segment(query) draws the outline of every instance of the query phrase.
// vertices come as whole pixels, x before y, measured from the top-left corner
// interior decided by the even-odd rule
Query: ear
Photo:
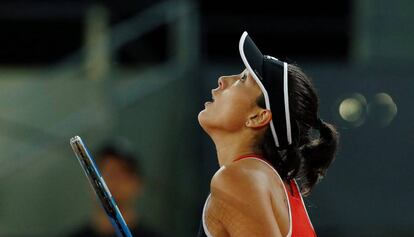
[[[261,128],[268,125],[270,122],[272,118],[272,115],[270,110],[264,109],[260,109],[250,116],[246,122],[246,127],[255,128]]]

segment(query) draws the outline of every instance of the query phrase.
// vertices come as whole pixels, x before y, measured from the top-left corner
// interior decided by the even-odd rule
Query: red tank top
[[[291,216],[291,235],[287,235],[287,237],[317,237],[312,224],[310,220],[300,192],[296,181],[293,179],[289,181],[289,185],[292,192],[291,192],[285,187],[286,192],[289,200],[289,204]],[[247,155],[237,158],[235,161],[248,158],[255,158],[260,160],[264,162],[274,169],[274,170],[280,179],[280,177],[276,170],[271,166],[269,162],[262,157],[257,155]]]

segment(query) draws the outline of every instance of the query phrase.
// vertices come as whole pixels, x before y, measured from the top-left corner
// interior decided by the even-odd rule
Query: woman
[[[245,237],[277,237],[282,236],[305,237],[316,236],[301,197],[308,195],[314,186],[325,174],[328,167],[334,159],[338,138],[337,133],[333,126],[321,120],[318,116],[318,98],[310,79],[297,67],[278,60],[270,56],[263,55],[245,31],[239,42],[240,55],[246,68],[240,75],[225,76],[219,77],[217,89],[212,90],[212,101],[205,104],[205,109],[199,113],[198,119],[201,126],[214,142],[216,147],[220,168],[211,180],[211,193],[204,206],[201,230],[199,236],[226,237],[230,236]],[[318,138],[312,138],[311,133],[312,128],[320,133]]]

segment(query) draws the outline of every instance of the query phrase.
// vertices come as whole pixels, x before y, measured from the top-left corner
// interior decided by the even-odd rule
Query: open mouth
[[[206,106],[215,102],[215,100],[214,95],[212,90],[211,92],[211,100],[206,102],[205,101],[205,106]]]
[[[215,101],[213,97],[212,96],[211,101],[209,101],[205,102],[205,106],[209,105],[210,104],[214,103],[214,101]]]

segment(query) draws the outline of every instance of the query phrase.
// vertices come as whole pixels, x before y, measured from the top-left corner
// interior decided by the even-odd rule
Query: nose
[[[216,92],[220,90],[224,89],[224,87],[225,83],[223,78],[224,78],[222,75],[220,78],[219,76],[218,83],[218,87],[216,87],[216,88],[212,90],[212,92]]]
[[[224,83],[225,85],[224,81],[224,77],[222,75],[220,78],[219,76],[218,83],[218,87],[219,89],[223,89],[224,87]]]
[[[234,77],[230,76],[221,76],[218,80],[218,86],[217,90],[225,89],[230,83],[231,85],[232,79]]]

